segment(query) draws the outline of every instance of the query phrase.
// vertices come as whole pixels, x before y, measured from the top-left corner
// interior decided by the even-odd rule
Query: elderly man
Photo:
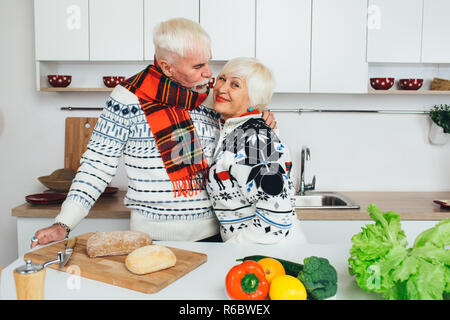
[[[220,239],[218,225],[208,195],[205,189],[208,165],[212,159],[218,136],[218,113],[202,104],[208,96],[212,74],[209,64],[211,57],[210,38],[198,23],[182,18],[176,18],[161,23],[154,29],[155,63],[117,86],[109,97],[96,125],[86,151],[81,160],[81,165],[73,181],[69,192],[53,225],[37,231],[32,239],[31,247],[64,239],[88,213],[90,209],[114,176],[120,159],[123,154],[128,180],[128,190],[124,200],[126,207],[131,208],[130,229],[146,232],[158,240],[178,240],[191,241]],[[268,125],[275,127],[273,115],[269,111],[263,115]]]

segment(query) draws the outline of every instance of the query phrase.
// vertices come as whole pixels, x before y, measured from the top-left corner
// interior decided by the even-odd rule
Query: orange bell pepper
[[[231,268],[227,275],[225,280],[227,293],[232,299],[241,300],[262,300],[267,297],[269,290],[269,283],[266,278],[264,271],[261,265],[254,261],[248,260]]]

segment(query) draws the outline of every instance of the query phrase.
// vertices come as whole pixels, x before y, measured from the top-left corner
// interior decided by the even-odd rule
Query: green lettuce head
[[[450,219],[445,219],[439,222],[436,226],[421,233],[416,239],[412,248],[408,248],[405,233],[401,230],[400,217],[396,212],[383,212],[373,204],[370,204],[367,210],[375,223],[364,226],[361,232],[352,237],[353,244],[350,250],[349,267],[349,273],[356,276],[356,281],[359,287],[368,292],[374,292],[381,293],[386,299],[405,300],[437,300],[445,298],[450,294],[450,253],[448,249],[450,245]]]
[[[357,284],[365,291],[382,293],[392,288],[394,284],[390,276],[389,276],[402,261],[406,258],[407,252],[407,242],[405,234],[401,228],[400,215],[392,211],[388,212],[383,212],[373,204],[370,204],[367,210],[370,216],[375,222],[375,224],[366,225],[361,232],[352,237],[353,245],[350,250],[349,267],[349,271],[351,275],[356,275]]]

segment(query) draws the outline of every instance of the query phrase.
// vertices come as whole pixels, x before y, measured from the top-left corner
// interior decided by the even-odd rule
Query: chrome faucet
[[[299,194],[301,195],[305,195],[305,191],[312,190],[316,189],[315,188],[316,177],[314,176],[311,184],[305,184],[305,164],[306,160],[310,160],[310,151],[308,147],[303,146],[301,152],[301,158],[300,179],[300,183]]]

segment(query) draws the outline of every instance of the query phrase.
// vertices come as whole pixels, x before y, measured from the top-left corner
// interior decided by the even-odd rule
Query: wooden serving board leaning
[[[76,173],[80,165],[80,161],[81,157],[86,150],[89,141],[95,126],[98,118],[81,117],[67,117],[65,124],[65,148],[64,167],[72,170]]]
[[[168,248],[173,251],[177,259],[176,265],[167,269],[143,275],[137,275],[130,272],[125,265],[125,260],[128,255],[116,256],[109,256],[92,258],[88,257],[86,250],[87,239],[94,233],[87,233],[77,237],[77,243],[71,258],[66,265],[60,270],[65,272],[72,266],[78,266],[80,269],[80,276],[86,278],[145,293],[156,293],[171,283],[185,275],[207,261],[207,254],[169,247]],[[30,259],[35,263],[42,263],[49,260],[55,259],[59,250],[64,251],[65,240],[25,254],[24,259]],[[58,269],[58,264],[50,265],[49,268]]]

